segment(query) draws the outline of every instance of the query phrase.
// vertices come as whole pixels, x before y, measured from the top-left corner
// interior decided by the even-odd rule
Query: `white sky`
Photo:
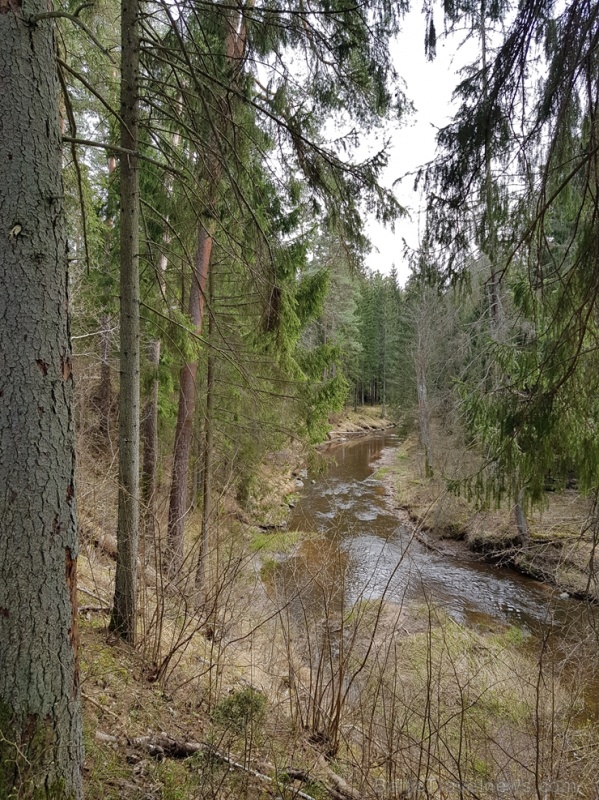
[[[415,172],[419,166],[431,160],[435,152],[435,132],[449,121],[451,114],[451,94],[459,80],[458,70],[476,59],[476,46],[472,41],[460,47],[461,36],[455,35],[446,39],[442,34],[442,21],[437,19],[437,56],[433,62],[427,61],[424,54],[425,18],[421,10],[413,10],[404,19],[401,32],[393,48],[394,65],[405,83],[405,93],[415,106],[415,114],[407,118],[401,127],[389,128],[388,135],[392,142],[389,163],[382,182],[389,187],[404,175]],[[413,190],[414,178],[409,176],[395,186],[395,193],[399,201],[410,213],[410,218],[401,219],[395,224],[395,233],[373,220],[367,221],[366,232],[372,242],[372,251],[366,258],[366,267],[386,274],[395,263],[400,281],[404,283],[409,275],[409,268],[403,256],[403,238],[412,249],[418,247],[419,233],[425,221],[419,211],[423,199]]]

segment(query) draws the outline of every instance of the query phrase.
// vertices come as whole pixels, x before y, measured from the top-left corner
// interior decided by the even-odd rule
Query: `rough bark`
[[[179,405],[175,438],[172,479],[169,506],[167,537],[167,552],[166,557],[169,576],[176,577],[180,572],[184,557],[184,522],[188,507],[188,470],[193,430],[196,394],[196,381],[198,364],[197,360],[184,365],[180,373]],[[190,293],[189,313],[195,331],[199,336],[203,325],[205,293],[213,242],[212,231],[205,224],[200,225],[198,244]]]
[[[58,91],[52,23],[48,19],[29,25],[23,17],[47,12],[46,0],[31,0],[24,15],[18,2],[0,0],[0,377],[0,793],[1,798],[72,800],[81,797],[82,736],[77,657],[76,559],[78,546],[74,486],[74,427],[72,413],[73,385],[68,325],[67,239],[63,206]]]
[[[131,644],[135,644],[137,600],[137,559],[139,524],[140,479],[139,474],[140,414],[140,331],[139,308],[139,173],[137,155],[129,154],[120,158],[120,259],[120,350],[119,441],[119,484],[117,541],[118,545],[114,603],[110,627]],[[122,148],[136,154],[138,147],[139,107],[138,86],[139,62],[139,0],[121,0],[121,36],[122,46],[121,69],[120,139]]]

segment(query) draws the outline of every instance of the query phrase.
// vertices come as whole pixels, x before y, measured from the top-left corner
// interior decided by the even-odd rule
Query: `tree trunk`
[[[191,484],[192,488],[192,496],[190,506],[193,509],[197,508],[201,503],[203,487],[203,469],[205,426],[205,410],[200,402],[196,402],[195,415],[194,435],[193,439],[194,443],[193,462],[193,472]],[[202,376],[200,375],[196,385],[197,396],[201,398],[203,389],[202,384]]]
[[[431,455],[431,447],[429,427],[429,420],[427,392],[426,380],[426,376],[422,363],[417,363],[417,388],[418,406],[420,437],[422,445],[424,449],[425,467],[425,476],[430,478],[433,474]]]
[[[179,574],[184,560],[184,524],[188,506],[189,461],[191,446],[195,406],[197,362],[185,364],[180,373],[179,402],[173,461],[173,468],[168,520],[166,561],[169,575],[172,579]],[[204,297],[209,270],[215,224],[212,218],[209,223],[205,220],[200,221],[198,246],[190,294],[190,316],[197,334],[201,333],[203,318]],[[231,70],[230,80],[233,85],[241,73],[246,39],[246,31],[243,16],[237,9],[230,9],[227,18],[227,33],[225,43],[225,55]],[[222,164],[216,160],[210,171],[210,185],[207,210],[213,217],[218,194]],[[218,102],[220,115],[214,132],[225,138],[230,121],[231,99],[227,97]],[[249,0],[248,8],[253,7],[253,0]],[[218,152],[218,145],[214,143],[214,150]]]
[[[148,361],[153,371],[153,377],[150,391],[144,407],[142,418],[143,434],[143,463],[141,484],[142,488],[142,500],[144,511],[144,550],[154,545],[156,538],[156,500],[157,478],[158,448],[158,413],[159,381],[158,374],[161,344],[160,340],[152,340],[148,346]],[[147,560],[147,551],[145,555]]]
[[[386,315],[386,309],[384,306],[383,311],[384,316],[383,327],[383,358],[382,387],[381,400],[382,398],[381,407],[381,415],[384,420],[386,413],[386,388],[387,390],[386,382],[387,378],[386,373],[387,351],[387,338]]]
[[[112,388],[111,381],[110,356],[112,333],[112,320],[108,314],[103,314],[102,319],[102,328],[100,348],[101,348],[101,358],[100,379],[97,392],[97,405],[99,416],[99,422],[98,427],[101,435],[105,440],[110,440],[110,421],[112,402]]]
[[[524,511],[524,490],[520,489],[518,493],[517,500],[514,508],[515,514],[515,519],[519,542],[522,547],[527,547],[529,540],[529,530],[526,515]]]
[[[417,342],[415,354],[415,366],[420,439],[424,452],[425,477],[433,476],[432,457],[429,423],[429,410],[427,386],[427,344],[426,340],[429,322],[427,310],[427,296],[423,293],[417,319]]]
[[[77,606],[76,563],[78,551],[74,479],[73,385],[68,325],[67,238],[63,205],[58,90],[52,22],[46,19],[34,24],[25,22],[19,0],[0,0],[0,262],[0,797],[24,800],[74,800],[81,797],[82,745],[80,695],[77,663]],[[30,0],[26,16],[47,13],[47,0]]]
[[[491,336],[495,339],[498,334],[500,323],[499,277],[497,273],[497,250],[498,246],[497,229],[495,218],[495,204],[493,196],[492,154],[491,129],[487,126],[485,136],[484,156],[485,160],[485,203],[486,225],[486,240],[483,244],[483,250],[489,262],[489,304]],[[486,0],[482,0],[481,5],[480,30],[481,44],[481,60],[484,98],[486,103],[489,94],[488,77],[486,15]]]
[[[184,524],[188,503],[188,469],[193,429],[196,393],[197,360],[183,366],[180,376],[179,402],[174,451],[172,479],[169,505],[166,558],[169,576],[174,578],[180,573],[184,557]],[[197,335],[201,333],[203,321],[205,293],[213,242],[212,233],[203,222],[200,226],[198,245],[190,294],[190,317]]]
[[[217,580],[216,574],[218,559],[217,539],[212,519],[213,436],[214,428],[214,374],[215,360],[213,351],[209,349],[207,368],[207,391],[203,466],[201,543],[196,576],[196,606],[203,606],[207,612],[209,619],[213,616],[212,611],[216,610],[216,602],[215,591]],[[214,333],[214,316],[210,313],[209,322],[209,341],[212,341]],[[213,293],[213,276],[210,275],[210,297],[212,303]]]
[[[137,600],[137,559],[139,524],[139,450],[140,428],[140,330],[139,307],[139,175],[137,155],[123,155],[120,160],[120,202],[121,206],[120,255],[120,349],[119,444],[119,487],[117,540],[118,544],[114,602],[110,627],[131,644],[135,644]],[[120,134],[122,147],[136,154],[138,149],[139,106],[138,87],[139,63],[139,0],[121,0],[121,112]]]

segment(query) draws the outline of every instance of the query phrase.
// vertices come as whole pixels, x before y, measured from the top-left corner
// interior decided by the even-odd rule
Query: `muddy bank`
[[[379,431],[395,428],[395,423],[382,415],[382,411],[380,406],[361,408],[359,412],[346,410],[339,414],[331,415],[330,420],[332,426],[327,436],[327,441],[318,446],[320,450],[326,447],[328,443],[343,441],[347,439]]]
[[[594,558],[596,533],[592,524],[592,509],[590,500],[571,490],[547,493],[543,507],[528,514],[529,541],[525,547],[519,544],[513,505],[506,503],[494,510],[478,508],[475,501],[447,491],[447,472],[441,477],[425,478],[422,454],[414,437],[409,437],[396,449],[382,454],[377,475],[388,489],[390,500],[396,509],[406,512],[415,527],[417,537],[429,549],[450,555],[457,552],[515,568],[522,573],[556,587],[572,596],[596,602],[599,598],[599,567]]]

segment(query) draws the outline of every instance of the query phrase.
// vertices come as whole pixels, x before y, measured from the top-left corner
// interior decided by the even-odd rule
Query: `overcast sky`
[[[394,63],[399,74],[404,78],[406,95],[413,103],[416,110],[414,115],[406,118],[402,126],[387,130],[392,142],[391,157],[384,178],[385,185],[389,187],[404,175],[415,172],[419,166],[431,160],[435,152],[435,131],[449,122],[452,113],[451,98],[452,92],[459,79],[458,70],[476,58],[476,45],[472,42],[460,47],[461,36],[455,35],[446,39],[439,35],[442,31],[442,21],[437,22],[438,38],[436,59],[432,62],[427,61],[424,54],[425,18],[421,10],[413,10],[404,20],[403,29],[394,46]],[[386,274],[395,263],[401,283],[405,282],[409,274],[409,268],[403,256],[403,238],[412,249],[417,247],[424,220],[419,212],[423,199],[413,190],[414,178],[409,175],[394,187],[399,202],[410,211],[410,218],[402,219],[395,224],[395,233],[372,220],[368,222],[366,231],[373,244],[372,252],[366,258],[366,267]]]

